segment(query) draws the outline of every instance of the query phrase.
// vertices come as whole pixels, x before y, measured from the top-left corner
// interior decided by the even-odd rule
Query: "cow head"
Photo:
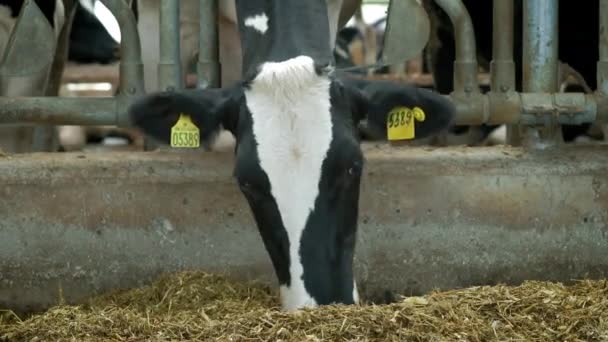
[[[353,260],[357,228],[359,188],[364,161],[359,144],[357,124],[366,118],[368,123],[386,131],[388,113],[395,107],[421,108],[426,114],[425,120],[415,123],[416,138],[423,138],[447,127],[454,115],[454,108],[449,101],[431,91],[389,82],[355,80],[336,73],[306,53],[274,62],[259,62],[243,82],[227,88],[154,93],[143,97],[132,105],[130,112],[133,123],[149,135],[168,143],[173,126],[181,113],[188,114],[200,130],[202,141],[208,143],[222,127],[231,132],[236,139],[235,177],[251,209],[263,241],[271,259],[280,285],[283,308],[287,310],[332,303],[357,304],[358,296],[353,274]],[[266,31],[266,23],[254,29]]]

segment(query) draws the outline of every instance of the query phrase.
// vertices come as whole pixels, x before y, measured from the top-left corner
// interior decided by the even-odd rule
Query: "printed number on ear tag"
[[[186,115],[182,113],[179,119],[176,124],[172,127],[171,132],[171,147],[182,148],[195,148],[199,147],[200,143],[200,133],[199,129],[191,120],[190,116]]]
[[[415,121],[425,121],[425,112],[417,106],[412,109],[405,107],[397,107],[390,111],[387,117],[387,133],[389,141],[402,140],[409,140],[415,138]]]

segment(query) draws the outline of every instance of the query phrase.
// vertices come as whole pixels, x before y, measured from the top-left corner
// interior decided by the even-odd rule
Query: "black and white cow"
[[[418,137],[423,138],[449,126],[456,111],[450,101],[432,91],[390,82],[355,80],[334,71],[326,0],[299,1],[237,0],[236,7],[243,54],[243,81],[219,89],[187,90],[149,94],[137,100],[130,109],[131,120],[146,133],[166,143],[170,141],[171,128],[176,122],[180,113],[188,114],[200,129],[202,139],[208,143],[222,127],[236,138],[234,175],[249,204],[278,279],[283,310],[290,310],[334,303],[356,304],[359,299],[353,271],[353,259],[357,229],[359,188],[364,161],[356,129],[358,122],[365,119],[372,124],[385,129],[388,112],[395,107],[422,108],[427,118],[414,126]]]
[[[94,13],[94,9],[99,0],[79,0],[73,17],[70,34],[69,51],[68,59],[74,62],[86,64],[91,64],[96,63],[103,64],[107,64],[115,62],[119,60],[119,43],[112,37],[99,19]],[[136,1],[132,5],[136,18],[137,16]]]

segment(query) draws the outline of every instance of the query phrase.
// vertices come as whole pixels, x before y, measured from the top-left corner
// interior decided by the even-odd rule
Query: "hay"
[[[218,275],[186,272],[162,277],[150,287],[114,293],[93,299],[89,304],[80,306],[58,306],[43,314],[21,321],[9,312],[0,313],[0,340],[17,341],[182,341],[187,340],[254,341],[348,341],[355,340],[404,341],[487,341],[491,340],[530,341],[608,341],[608,281],[579,281],[571,286],[542,282],[528,282],[516,287],[503,286],[483,287],[432,293],[424,297],[403,298],[397,303],[386,305],[347,306],[335,305],[291,314],[279,311],[275,293],[263,285],[232,282]]]

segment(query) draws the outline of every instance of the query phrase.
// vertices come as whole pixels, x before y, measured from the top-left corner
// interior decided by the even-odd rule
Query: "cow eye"
[[[348,169],[347,172],[349,176],[356,176],[360,174],[361,172],[362,167],[362,163],[358,162],[354,162]]]
[[[242,181],[238,182],[239,186],[241,189],[242,190],[251,190],[252,188],[252,186],[250,182],[246,181]]]

